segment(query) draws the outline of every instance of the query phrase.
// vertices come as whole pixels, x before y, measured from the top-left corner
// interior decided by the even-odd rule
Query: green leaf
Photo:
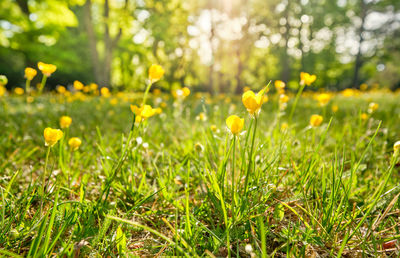
[[[280,221],[282,221],[284,217],[284,208],[282,204],[280,203],[275,206],[274,214],[273,215],[275,220]]]
[[[121,226],[118,226],[116,234],[117,247],[119,255],[125,257],[126,251],[126,237],[121,228]]]

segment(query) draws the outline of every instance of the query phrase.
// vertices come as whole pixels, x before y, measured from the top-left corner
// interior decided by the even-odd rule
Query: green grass
[[[161,96],[168,104],[163,112],[132,128],[133,116],[129,108],[129,103],[140,104],[140,98],[111,105],[106,98],[90,97],[83,101],[64,102],[60,96],[50,95],[37,98],[33,103],[27,104],[24,97],[5,97],[1,98],[0,127],[0,256],[95,256],[99,257],[172,255],[187,256],[251,256],[246,251],[251,244],[252,253],[258,257],[281,256],[363,256],[399,255],[400,172],[398,159],[393,157],[393,143],[400,139],[400,115],[399,94],[377,93],[348,98],[337,96],[325,107],[319,107],[314,99],[300,98],[291,119],[293,97],[284,113],[279,113],[276,96],[270,95],[270,101],[264,104],[255,129],[255,121],[246,112],[239,97],[232,97],[231,103],[223,96],[210,99],[192,97],[174,104],[172,99]],[[52,147],[47,165],[46,184],[42,184],[47,149],[44,145],[43,132],[45,127],[59,128],[58,121],[62,115],[70,115],[73,121],[62,140]],[[231,134],[226,130],[225,119],[234,113],[246,119],[244,132],[234,140]],[[370,101],[379,103],[379,108],[367,121],[360,120],[360,113],[366,112]],[[324,114],[324,122],[319,128],[309,128],[309,119],[312,114]],[[68,138],[77,136],[82,139],[82,146],[75,153],[68,148]],[[200,121],[195,118],[201,111],[206,113],[207,121]],[[281,123],[292,121],[286,131],[281,129]],[[150,97],[147,103],[157,106],[156,97]],[[330,111],[334,103],[340,108],[335,114]],[[215,133],[209,128],[215,124],[218,129]]]

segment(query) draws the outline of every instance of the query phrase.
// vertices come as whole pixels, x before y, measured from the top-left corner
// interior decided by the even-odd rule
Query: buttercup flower
[[[77,90],[82,90],[84,87],[83,83],[79,82],[81,81],[75,80],[73,84],[74,89]]]
[[[105,97],[110,97],[111,95],[111,94],[108,88],[106,87],[102,87],[100,91],[102,96]]]
[[[153,92],[154,95],[157,96],[161,95],[161,90],[159,89],[154,89]]]
[[[394,155],[398,155],[400,152],[400,141],[398,141],[394,143],[394,148],[393,146],[394,151]]]
[[[82,142],[80,138],[76,137],[73,137],[69,139],[68,143],[71,148],[73,151],[77,150],[80,146]]]
[[[152,64],[150,68],[149,69],[149,78],[151,82],[152,83],[153,83],[161,79],[165,72],[163,68],[160,65]]]
[[[156,115],[157,114],[161,114],[162,112],[162,108],[159,107],[154,109]]]
[[[314,114],[314,115],[311,116],[310,120],[310,124],[312,127],[316,127],[320,126],[323,120],[323,117],[319,115]]]
[[[183,99],[190,95],[190,89],[186,87],[182,88],[180,88],[176,90],[174,90],[171,92],[174,98],[179,99]]]
[[[371,102],[369,105],[368,109],[368,113],[372,113],[378,109],[379,105],[377,103]]]
[[[58,141],[59,140],[63,137],[63,132],[59,129],[53,129],[48,127],[48,128],[45,129],[44,132],[45,145],[51,147],[55,145]]]
[[[280,80],[276,80],[274,84],[275,84],[275,87],[277,91],[279,94],[283,94],[284,93],[284,89],[286,85],[284,84],[286,83]]]
[[[96,91],[98,89],[98,85],[95,83],[90,83],[89,86],[91,91]]]
[[[364,113],[363,112],[360,116],[363,121],[364,119],[364,121],[368,119],[368,114]]]
[[[216,125],[211,125],[210,128],[212,132],[216,132],[218,128],[217,127]]]
[[[281,131],[286,131],[288,127],[288,123],[285,122],[281,124]]]
[[[25,77],[26,79],[31,81],[37,74],[37,70],[33,68],[29,67],[27,67],[27,69],[26,67],[24,71],[25,73]]]
[[[57,68],[55,65],[51,64],[47,64],[42,62],[38,62],[38,68],[44,75],[48,77],[52,75],[51,74],[55,72]]]
[[[362,91],[366,91],[368,89],[368,85],[365,83],[364,83],[360,85],[360,90]]]
[[[19,95],[23,95],[24,93],[24,89],[19,87],[16,87],[14,90],[15,94]]]
[[[63,128],[68,128],[72,122],[72,118],[68,116],[62,116],[60,119],[60,127]]]
[[[156,114],[156,110],[154,109],[149,105],[145,105],[141,107],[140,108],[135,105],[131,105],[130,107],[132,112],[135,114],[136,117],[134,121],[138,123]]]
[[[283,94],[282,93],[279,97],[279,108],[282,110],[286,109],[287,105],[288,100],[289,102],[289,97],[287,95]]]
[[[30,96],[29,96],[26,98],[27,102],[28,103],[32,103],[34,101],[34,97]]]
[[[188,87],[184,87],[182,90],[184,98],[185,97],[186,97],[190,95],[190,89]]]
[[[310,75],[309,73],[301,72],[300,75],[301,80],[301,84],[304,84],[308,86],[312,84],[316,79],[316,75]]]
[[[6,91],[6,88],[4,86],[0,85],[0,97],[5,95]]]
[[[202,121],[206,121],[207,119],[207,117],[205,113],[204,112],[200,112],[198,116],[196,116],[196,120]]]
[[[237,135],[243,129],[244,123],[244,119],[239,117],[236,115],[230,115],[226,120],[226,124],[228,128],[229,128],[232,133],[232,134]]]
[[[59,85],[59,87],[58,85],[56,89],[58,93],[63,94],[66,92],[66,88],[63,86]]]
[[[322,93],[317,96],[317,101],[318,101],[320,106],[325,106],[330,101],[331,97],[331,95],[327,93]]]
[[[332,112],[336,113],[337,112],[339,108],[338,105],[333,105],[331,109],[332,109]]]
[[[266,86],[265,88],[264,88],[256,94],[253,91],[249,90],[243,93],[242,97],[242,101],[248,112],[252,115],[257,115],[259,112],[263,103],[264,99],[264,94],[267,88]]]

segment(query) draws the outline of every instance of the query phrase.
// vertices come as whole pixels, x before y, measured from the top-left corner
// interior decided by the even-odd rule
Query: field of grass
[[[278,95],[271,91],[256,118],[248,113],[242,103],[241,96],[211,96],[192,92],[188,97],[177,99],[167,93],[150,93],[147,102],[153,106],[163,108],[161,113],[134,124],[130,104],[140,105],[143,95],[122,93],[104,97],[79,94],[68,96],[51,93],[34,98],[14,95],[0,97],[0,256],[49,256],[86,257],[164,256],[247,257],[288,256],[331,257],[400,256],[400,216],[400,175],[399,158],[394,153],[393,146],[400,138],[400,94],[385,92],[364,92],[347,97],[336,93],[327,105],[320,106],[310,93],[304,92],[294,110],[295,96],[291,96],[286,109],[279,110]],[[59,118],[66,115],[72,118],[71,125],[63,130],[64,136],[52,147],[46,147],[43,132],[46,127],[60,128]],[[245,120],[243,130],[235,136],[227,128],[225,120],[234,113]],[[79,137],[83,144],[75,151],[68,146],[70,137]],[[314,114],[323,115],[323,123],[318,126],[310,126],[310,117]],[[371,102],[380,104],[377,110],[367,110]]]

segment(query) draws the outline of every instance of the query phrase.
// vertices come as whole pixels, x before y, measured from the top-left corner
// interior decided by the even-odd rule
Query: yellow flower
[[[111,94],[108,88],[106,87],[102,87],[100,91],[102,96],[107,98],[111,96]]]
[[[30,96],[28,96],[26,100],[27,100],[27,103],[32,103],[34,101],[34,97]]]
[[[0,97],[5,95],[6,91],[6,88],[4,86],[0,85]]]
[[[16,87],[14,90],[15,94],[19,95],[23,95],[24,93],[24,89],[20,88],[21,87]]]
[[[320,126],[323,120],[323,117],[319,115],[314,114],[314,115],[311,116],[310,120],[310,124],[312,127],[316,127]]]
[[[84,86],[83,88],[83,92],[86,93],[90,92],[90,87],[88,86]]]
[[[394,155],[398,155],[400,151],[400,141],[398,141],[394,143],[394,148],[393,146],[394,151]]]
[[[279,103],[287,103],[289,101],[289,97],[287,95],[283,94],[282,93],[279,97]]]
[[[300,75],[301,80],[301,84],[304,84],[308,86],[312,84],[316,79],[316,75],[310,75],[309,73],[301,72]]]
[[[69,139],[68,143],[72,150],[74,151],[78,149],[82,143],[81,139],[77,137],[73,137]]]
[[[62,116],[60,119],[60,127],[63,128],[68,128],[72,122],[72,118],[68,116]]]
[[[196,120],[202,121],[206,121],[207,119],[207,117],[205,113],[204,112],[200,112],[198,116],[197,115]]]
[[[57,92],[61,94],[64,94],[66,92],[66,88],[63,86],[62,85],[58,85],[56,89]]]
[[[364,121],[368,119],[368,114],[364,113],[363,112],[360,116],[363,121],[364,119]]]
[[[216,132],[217,130],[217,126],[215,125],[211,125],[210,128],[212,132]]]
[[[318,101],[320,106],[325,106],[330,101],[331,97],[331,95],[327,93],[322,93],[317,96],[317,101]]]
[[[98,89],[98,85],[95,83],[90,83],[89,86],[91,91],[96,91]]]
[[[370,113],[372,113],[378,109],[379,105],[376,103],[372,102],[369,104],[368,111]]]
[[[344,96],[347,97],[351,97],[357,94],[357,90],[350,88],[348,88],[344,90],[340,93]]]
[[[281,124],[281,131],[286,131],[288,127],[288,123],[285,122]]]
[[[135,122],[139,123],[140,122],[156,114],[156,109],[154,109],[149,105],[145,105],[141,107],[140,108],[135,105],[131,105],[130,107],[132,112],[135,114],[136,118],[135,117]]]
[[[284,92],[285,84],[286,83],[280,80],[276,80],[274,84],[275,84],[276,91],[280,94],[283,94]]]
[[[79,90],[78,91],[83,89],[84,87],[83,83],[79,82],[81,81],[76,80],[73,82],[73,86],[75,90]]]
[[[332,112],[336,113],[337,112],[339,108],[338,105],[333,105],[331,109],[332,109]]]
[[[190,89],[186,87],[182,88],[180,88],[176,90],[174,90],[171,92],[174,98],[179,99],[183,99],[190,95]]]
[[[282,110],[286,109],[287,105],[288,100],[289,102],[289,97],[287,95],[283,94],[282,93],[279,97],[279,108]]]
[[[36,69],[30,67],[26,67],[24,73],[25,71],[25,78],[30,81],[37,75],[37,73]]]
[[[4,86],[7,85],[8,81],[7,77],[4,75],[0,75],[0,86]]]
[[[243,88],[243,93],[244,93],[250,90],[250,87],[246,86]]]
[[[190,89],[186,87],[185,86],[182,90],[184,98],[185,97],[186,97],[190,95]]]
[[[362,91],[366,91],[368,89],[368,85],[365,83],[364,83],[360,85],[360,90]]]
[[[155,82],[159,80],[163,77],[165,71],[164,70],[160,65],[152,64],[148,71],[149,75],[149,80],[150,78],[151,83]]]
[[[53,129],[48,127],[48,128],[45,129],[44,132],[45,145],[51,147],[55,145],[58,141],[59,140],[63,137],[63,132],[59,129]]]
[[[55,65],[51,64],[47,64],[42,62],[38,62],[38,67],[41,72],[48,77],[52,75],[51,74],[55,72],[57,68]]]
[[[118,99],[117,98],[113,98],[110,100],[110,104],[114,106],[117,104],[118,104]]]
[[[161,114],[162,112],[162,108],[158,107],[159,108],[153,109],[155,110],[155,114]]]
[[[249,90],[243,93],[242,97],[242,101],[248,112],[252,115],[257,115],[259,112],[263,103],[264,98],[264,94],[267,88],[266,86],[265,88],[264,88],[256,94],[253,91]]]
[[[159,89],[155,89],[154,88],[153,93],[155,96],[159,96],[161,94],[161,90]]]
[[[226,124],[228,128],[229,128],[232,133],[232,134],[237,135],[243,129],[244,123],[244,119],[239,117],[235,115],[230,115],[226,120]]]

